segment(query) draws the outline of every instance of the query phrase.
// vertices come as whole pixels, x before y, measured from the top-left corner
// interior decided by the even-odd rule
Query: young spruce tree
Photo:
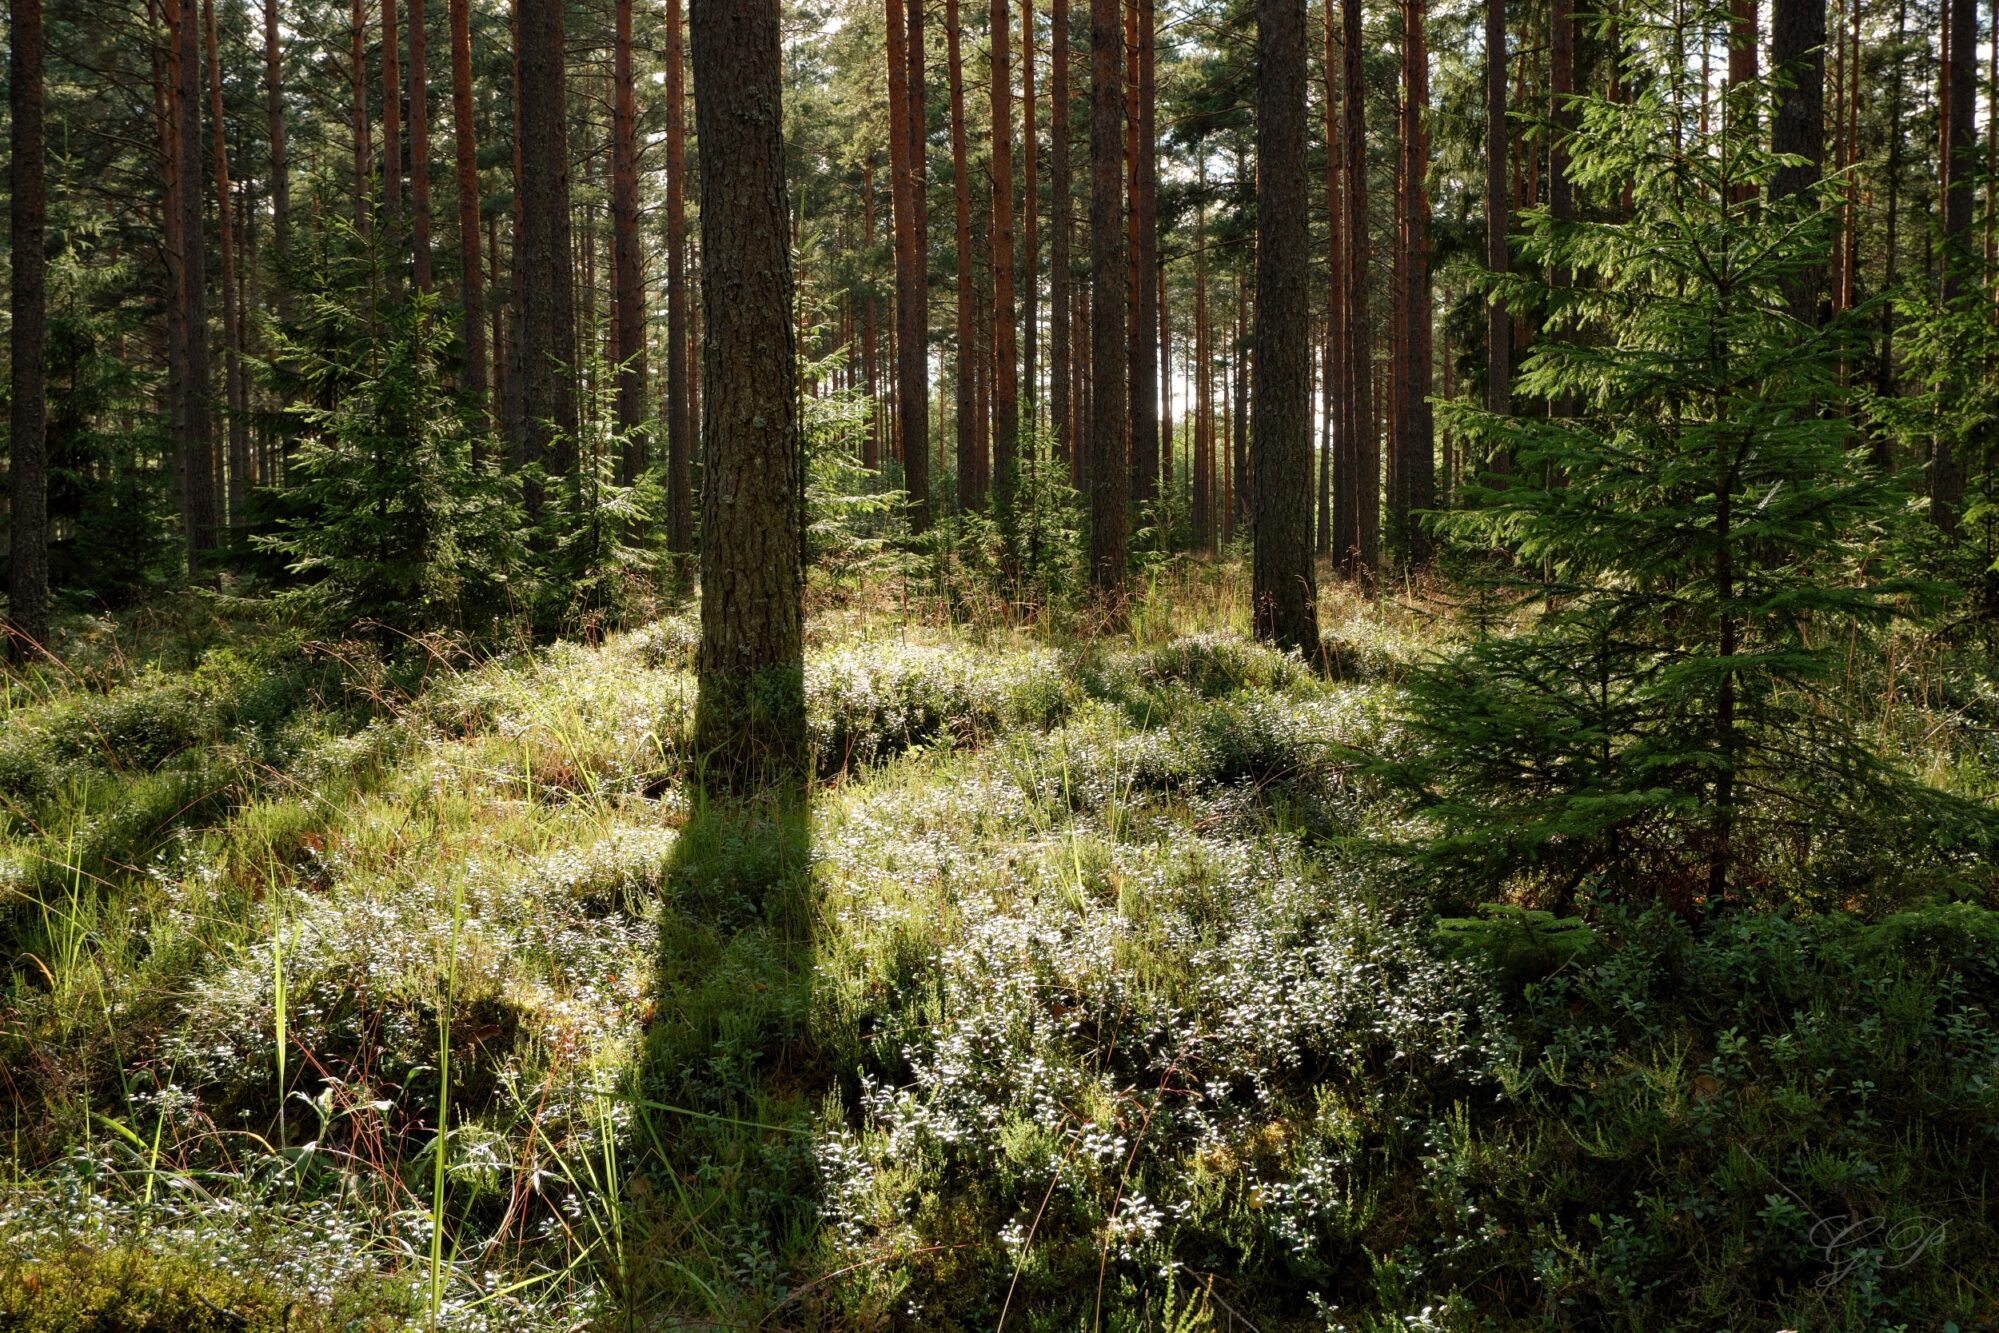
[[[1530,211],[1524,245],[1530,272],[1574,274],[1573,288],[1530,290],[1533,279],[1509,279],[1504,304],[1518,310],[1546,300],[1559,330],[1525,360],[1516,391],[1569,414],[1497,415],[1465,401],[1447,409],[1451,431],[1513,465],[1509,486],[1484,490],[1439,523],[1445,534],[1514,555],[1522,601],[1536,606],[1518,634],[1485,638],[1415,675],[1409,723],[1427,743],[1413,772],[1435,841],[1421,854],[1432,871],[1467,886],[1526,881],[1562,905],[1587,885],[1598,896],[1662,900],[1685,914],[1809,864],[1816,832],[1893,789],[1888,774],[1835,711],[1816,706],[1814,688],[1843,665],[1851,631],[1880,625],[1905,608],[1909,588],[1869,578],[1863,558],[1905,498],[1872,468],[1850,422],[1831,411],[1841,356],[1856,357],[1861,332],[1851,316],[1818,329],[1794,318],[1786,292],[1831,251],[1837,196],[1823,185],[1764,202],[1761,189],[1784,161],[1758,142],[1771,91],[1767,79],[1730,89],[1728,113],[1706,120],[1669,25],[1625,23],[1628,102],[1575,98],[1569,172],[1583,199],[1634,192],[1629,214],[1561,222]]]

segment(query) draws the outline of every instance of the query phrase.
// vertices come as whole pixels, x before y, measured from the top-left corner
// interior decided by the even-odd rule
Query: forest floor
[[[1999,897],[1986,880],[1892,891],[1834,912],[1782,898],[1701,922],[1604,901],[1585,918],[1440,899],[1395,852],[1419,830],[1369,766],[1407,746],[1397,680],[1416,658],[1470,629],[1441,599],[1324,597],[1321,670],[1249,643],[1242,568],[1163,574],[1118,631],[948,615],[930,599],[818,594],[806,672],[821,778],[803,795],[705,799],[681,759],[697,630],[686,612],[607,639],[463,659],[320,642],[211,596],[149,619],[77,626],[63,668],[9,681],[0,711],[0,1126],[0,1327],[30,1329],[790,1327],[1052,1329],[1991,1328],[1999,1325]],[[1853,708],[1932,783],[1983,792],[1999,707],[1992,666],[1978,653],[1911,639],[1855,678]]]

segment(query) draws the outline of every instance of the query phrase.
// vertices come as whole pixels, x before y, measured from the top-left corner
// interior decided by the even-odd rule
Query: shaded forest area
[[[1999,1329],[1999,5],[1953,0],[104,0],[9,0],[5,665],[0,682],[0,1327],[11,1329]]]

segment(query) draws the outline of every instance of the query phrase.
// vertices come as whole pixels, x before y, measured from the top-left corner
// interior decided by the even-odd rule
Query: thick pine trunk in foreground
[[[1826,16],[1824,0],[1774,0],[1772,27],[1772,65],[1791,79],[1791,87],[1778,89],[1772,127],[1772,147],[1776,152],[1797,155],[1807,160],[1801,165],[1779,167],[1768,186],[1771,199],[1777,201],[1812,188],[1820,180],[1824,150],[1825,66]],[[1815,325],[1826,275],[1817,269],[1793,280],[1789,293],[1793,318]]]
[[[1431,390],[1433,334],[1429,264],[1429,208],[1426,180],[1428,162],[1426,120],[1428,93],[1428,57],[1425,39],[1425,0],[1404,0],[1404,91],[1400,142],[1401,174],[1400,333],[1400,394],[1396,407],[1392,502],[1404,553],[1411,564],[1422,565],[1429,557],[1429,540],[1420,515],[1434,506],[1435,488],[1433,413],[1429,400]]]
[[[1090,578],[1095,593],[1110,605],[1122,602],[1125,588],[1128,420],[1126,323],[1128,283],[1123,206],[1125,187],[1125,105],[1120,0],[1090,0],[1092,88],[1090,131],[1092,186],[1091,192],[1090,411]]]
[[[774,0],[693,0],[691,20],[697,127],[701,148],[700,213],[703,223],[701,266],[704,330],[702,634],[695,727],[697,745],[727,780],[798,773],[806,746],[802,673],[803,459],[798,426],[787,199],[784,185],[778,9]]]
[[[1257,0],[1256,141],[1258,162],[1256,280],[1252,410],[1254,522],[1253,617],[1256,636],[1309,653],[1318,647],[1312,540],[1311,357],[1308,284],[1302,280],[1310,265],[1307,178],[1306,40],[1304,0]]]
[[[1973,243],[1974,190],[1978,166],[1974,125],[1977,25],[1975,0],[1946,0],[1942,94],[1942,180],[1941,297],[1946,306],[1963,300],[1971,290],[1976,259]],[[1940,434],[1934,439],[1930,470],[1930,511],[1933,521],[1948,534],[1959,530],[1967,469],[1948,438]]]
[[[488,350],[481,245],[481,189],[478,171],[472,79],[469,19],[470,0],[449,0],[453,102],[453,123],[460,261],[463,354],[462,389],[477,411],[486,411],[488,388]]]
[[[10,297],[10,390],[8,656],[22,662],[48,641],[48,557],[46,424],[45,155],[43,72],[44,47],[41,0],[12,0],[9,73],[12,122],[9,183],[12,274]]]
[[[563,15],[563,0],[520,0],[517,62],[520,92],[521,208],[519,247],[522,273],[520,318],[521,382],[527,461],[540,463],[552,478],[564,478],[573,471],[578,427],[575,362],[576,346],[570,212],[570,164],[567,150]],[[539,514],[540,495],[530,490],[530,514]]]

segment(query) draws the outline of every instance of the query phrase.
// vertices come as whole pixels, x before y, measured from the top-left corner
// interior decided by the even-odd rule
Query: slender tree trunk
[[[398,26],[395,0],[381,0],[382,16],[382,46],[383,132],[382,165],[384,210],[392,246],[402,230],[402,202],[401,189],[403,166],[400,114],[401,90],[401,69],[398,51]],[[396,266],[392,259],[392,273]]]
[[[973,258],[971,228],[971,207],[962,54],[962,29],[958,0],[946,0],[946,45],[953,177],[956,329],[954,417],[957,500],[960,512],[973,510],[983,498],[976,463],[975,363],[977,342],[973,320]]]
[[[1507,116],[1507,75],[1506,0],[1485,0],[1485,34],[1486,156],[1485,165],[1486,269],[1497,277],[1510,269],[1508,234],[1510,227],[1507,168],[1511,136]],[[1511,414],[1511,329],[1503,301],[1496,292],[1487,299],[1487,410],[1499,414]],[[1489,461],[1495,472],[1506,472],[1510,461],[1502,450]]]
[[[1256,82],[1257,222],[1252,485],[1254,493],[1253,615],[1256,636],[1310,654],[1318,648],[1312,533],[1311,346],[1308,284],[1303,279],[1310,265],[1307,141],[1306,0],[1257,0],[1257,78]]]
[[[1136,88],[1132,92],[1135,154],[1130,167],[1132,179],[1131,266],[1134,275],[1132,325],[1137,332],[1131,343],[1131,439],[1132,501],[1143,504],[1159,497],[1160,445],[1158,406],[1160,369],[1151,336],[1158,319],[1155,272],[1158,262],[1156,201],[1158,184],[1155,67],[1156,0],[1134,0]]]
[[[11,141],[9,180],[12,269],[10,293],[9,596],[6,630],[8,657],[24,662],[48,644],[49,561],[47,497],[46,382],[44,40],[41,0],[12,0],[9,54]]]
[[[1213,538],[1211,352],[1209,329],[1205,210],[1206,178],[1202,163],[1195,225],[1194,330],[1191,375],[1193,380],[1194,452],[1191,482],[1191,526],[1194,545],[1198,550],[1213,551]]]
[[[213,0],[204,0],[203,21],[206,35],[213,166],[215,171],[221,290],[224,326],[224,376],[227,413],[227,496],[229,525],[238,527],[246,521],[247,496],[252,479],[247,394],[242,369],[242,324],[237,302],[236,256],[229,171],[218,33]]]
[[[1393,488],[1395,516],[1409,562],[1419,566],[1429,559],[1429,542],[1420,515],[1435,505],[1435,478],[1433,412],[1429,402],[1432,374],[1433,325],[1429,265],[1429,207],[1426,182],[1428,159],[1426,126],[1429,64],[1425,36],[1425,0],[1404,0],[1404,89],[1401,132],[1402,278],[1401,298],[1402,394],[1396,408],[1395,484]]]
[[[1344,101],[1347,271],[1347,331],[1345,337],[1352,427],[1336,481],[1341,513],[1335,527],[1335,554],[1351,579],[1371,584],[1378,562],[1379,524],[1379,436],[1373,425],[1371,327],[1368,297],[1369,258],[1367,166],[1363,56],[1362,0],[1343,0]]]
[[[701,158],[701,281],[705,315],[704,372],[708,398],[702,430],[704,472],[701,642],[695,740],[723,778],[739,785],[758,777],[802,777],[806,743],[802,670],[804,466],[798,422],[781,108],[782,72],[777,5],[765,0],[694,0],[691,27]]]
[[[1550,0],[1549,106],[1552,129],[1548,153],[1548,202],[1550,218],[1559,226],[1575,221],[1573,189],[1570,177],[1568,140],[1575,127],[1575,117],[1568,103],[1575,91],[1574,44],[1576,25],[1572,0]],[[1561,290],[1573,285],[1573,275],[1566,267],[1556,266],[1550,274],[1551,285]],[[1568,415],[1570,408],[1564,401],[1552,405],[1556,415]],[[1739,9],[1744,3],[1751,7],[1753,25],[1753,0],[1730,0]]]
[[[870,471],[879,471],[882,410],[878,362],[878,306],[873,275],[870,271],[863,312],[862,358],[866,392],[869,408],[869,426],[863,441],[863,466]],[[873,162],[872,155],[862,163],[862,193],[864,248],[869,255],[873,254],[875,242],[876,195]]]
[[[1051,285],[1051,419],[1056,457],[1073,461],[1077,458],[1072,375],[1071,281],[1073,214],[1070,154],[1070,13],[1068,0],[1052,0],[1050,143]]]
[[[1089,445],[1092,457],[1089,480],[1091,519],[1090,556],[1092,587],[1100,599],[1114,606],[1122,602],[1125,589],[1128,421],[1126,324],[1127,276],[1123,206],[1125,186],[1125,101],[1120,0],[1090,0],[1092,67],[1091,132],[1091,427]]]
[[[1040,294],[1039,285],[1038,167],[1039,159],[1035,81],[1035,21],[1034,0],[1021,0],[1021,53],[1023,132],[1022,142],[1021,263],[1021,292],[1024,302],[1022,325],[1022,382],[1030,427],[1038,429],[1040,422],[1039,345]]]
[[[290,202],[286,132],[282,88],[282,51],[278,18],[279,0],[264,0],[263,14],[265,47],[265,87],[269,153],[269,186],[272,206],[274,245],[278,269],[282,274],[290,253]],[[281,324],[289,322],[289,282],[281,279],[276,285],[276,303]]]
[[[1973,245],[1974,190],[1978,167],[1975,128],[1977,22],[1975,0],[1946,0],[1943,70],[1940,97],[1942,127],[1940,295],[1946,307],[1962,302],[1972,290],[1977,257]],[[1930,512],[1933,521],[1946,533],[1958,532],[1966,479],[1966,465],[1947,436],[1940,434],[1933,440],[1930,470]]]
[[[640,252],[636,117],[632,63],[632,0],[615,0],[613,171],[614,362],[617,367],[617,427],[624,437],[623,480],[628,485],[635,483],[647,468],[646,443],[640,429],[644,417],[645,353],[645,314]]]
[[[1014,282],[1014,227],[1010,12],[1010,0],[992,0],[989,9],[991,56],[990,94],[992,199],[991,222],[991,272],[993,309],[990,325],[992,351],[994,502],[1004,535],[1009,567],[1014,561],[1012,530],[1017,481],[1017,457],[1019,441],[1018,360]]]
[[[1338,53],[1336,5],[1326,0],[1323,9],[1324,45],[1323,68],[1323,131],[1327,166],[1325,196],[1328,230],[1327,322],[1323,398],[1326,439],[1321,463],[1319,553],[1329,557],[1336,553],[1336,507],[1341,498],[1334,490],[1334,460],[1351,447],[1348,422],[1349,372],[1345,351],[1346,250],[1344,231],[1346,222],[1342,187],[1342,149],[1338,87],[1341,67]]]
[[[408,0],[409,56],[408,100],[412,227],[413,282],[419,291],[429,292],[433,284],[431,246],[433,224],[431,196],[425,0]]]
[[[368,110],[366,53],[367,49],[367,12],[365,0],[350,0],[350,95],[354,184],[353,202],[357,232],[365,239],[369,234],[371,225],[371,124]]]
[[[911,526],[917,533],[926,530],[930,521],[928,421],[929,417],[927,280],[924,165],[923,26],[922,0],[886,0],[896,267],[898,445],[911,506]]]
[[[564,57],[563,0],[519,0],[518,74],[520,88],[521,206],[519,252],[522,273],[520,321],[522,396],[528,462],[540,462],[551,478],[568,478],[574,473],[578,430],[575,317]],[[538,487],[529,488],[529,514],[538,518],[541,498]]]
[[[203,218],[204,175],[201,136],[202,57],[200,16],[195,0],[177,0],[177,64],[174,106],[176,118],[178,237],[182,253],[178,269],[179,289],[176,295],[185,349],[176,422],[182,461],[183,517],[191,570],[198,568],[200,557],[214,546],[218,536],[219,510],[216,485],[207,323],[205,254]]]
[[[667,158],[666,204],[667,344],[666,398],[668,547],[683,571],[693,548],[691,452],[695,429],[692,401],[690,319],[687,285],[685,190],[686,174],[685,72],[681,0],[666,0],[664,75]]]
[[[470,39],[470,0],[449,0],[453,94],[453,121],[460,262],[463,354],[463,390],[477,411],[487,411],[488,353],[480,228],[482,195],[477,163]]]

